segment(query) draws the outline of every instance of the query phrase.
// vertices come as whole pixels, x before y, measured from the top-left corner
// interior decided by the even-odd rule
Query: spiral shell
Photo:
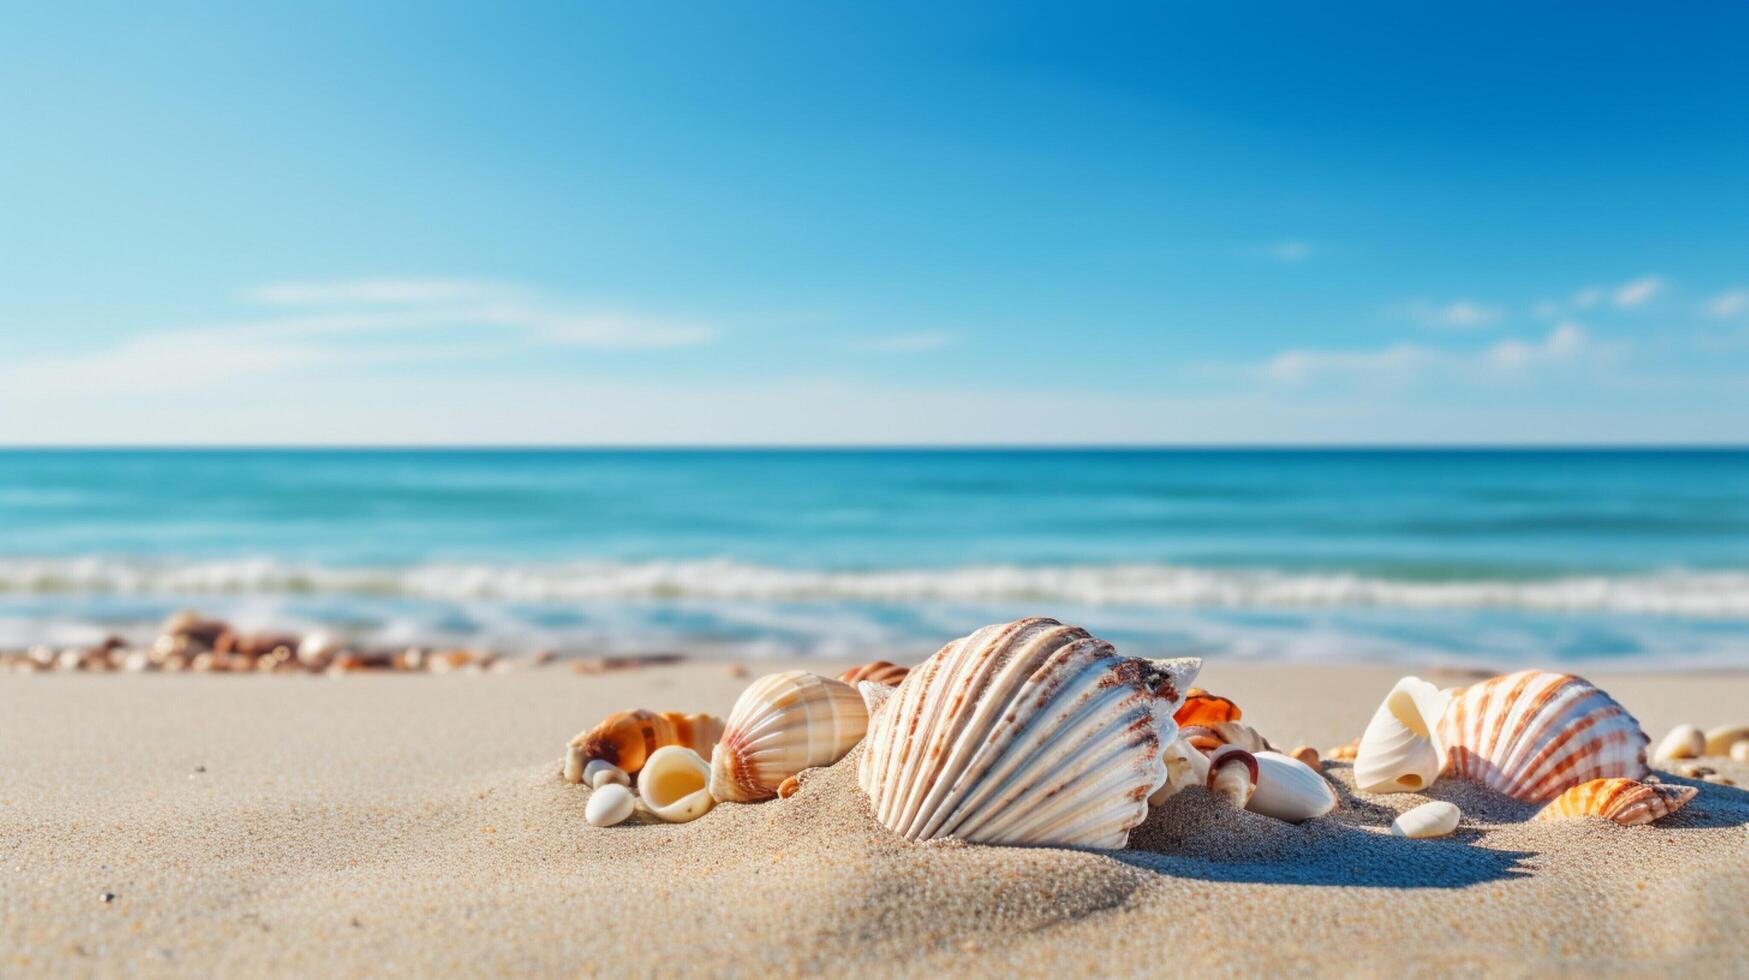
[[[1446,754],[1445,771],[1530,803],[1545,801],[1580,783],[1604,777],[1642,778],[1648,774],[1646,759],[1649,740],[1633,717],[1603,691],[1573,675],[1531,670],[1493,678],[1456,693],[1433,736]]]
[[[1378,709],[1361,737],[1353,763],[1353,773],[1357,788],[1370,793],[1419,792],[1435,781],[1444,766],[1438,739],[1437,726],[1451,699],[1451,695],[1440,691],[1432,684],[1413,676],[1403,678],[1396,684]]]
[[[910,668],[896,665],[884,660],[880,660],[849,668],[839,675],[839,680],[854,687],[861,681],[870,681],[876,683],[895,686],[899,684],[909,672]]]
[[[1172,716],[1200,665],[1200,660],[1152,661],[1120,657],[1109,643],[1051,619],[1033,618],[987,627],[951,643],[911,671],[890,702],[873,718],[858,777],[881,824],[912,841],[950,837],[977,843],[1121,848],[1147,813],[1147,798],[1167,780],[1162,748],[1176,738]]]
[[[1242,716],[1242,710],[1229,699],[1217,696],[1199,688],[1191,688],[1187,694],[1184,702],[1175,714],[1174,719],[1179,726],[1209,726],[1225,722],[1238,722]]]
[[[1581,783],[1563,792],[1539,811],[1534,819],[1544,821],[1599,816],[1625,826],[1634,826],[1649,823],[1675,812],[1698,794],[1696,787],[1654,783],[1646,783],[1624,778],[1600,778]]]
[[[760,677],[741,694],[729,716],[711,759],[710,794],[719,801],[748,802],[774,797],[785,779],[808,767],[828,765],[841,759],[864,735],[868,725],[868,712],[861,694],[848,684],[804,671],[792,670]]]
[[[638,709],[611,714],[598,725],[575,736],[568,745],[565,778],[572,783],[581,783],[585,766],[592,760],[601,760],[616,765],[627,774],[636,774],[651,754],[663,746],[678,745],[689,748],[702,755],[709,752],[723,731],[723,720],[707,714],[661,713]]]

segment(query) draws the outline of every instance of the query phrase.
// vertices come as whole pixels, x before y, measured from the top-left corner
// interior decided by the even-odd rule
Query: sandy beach
[[[1345,764],[1327,764],[1343,801],[1332,815],[1297,827],[1233,809],[1199,788],[1174,796],[1115,853],[905,843],[875,824],[855,783],[856,752],[834,767],[807,771],[796,797],[757,805],[722,805],[693,824],[589,828],[582,819],[587,793],[557,778],[564,740],[610,711],[634,706],[725,712],[746,682],[714,662],[584,676],[558,666],[497,675],[301,677],[54,675],[0,677],[0,968],[19,976],[114,973],[777,974],[1312,973],[1326,975],[1742,974],[1749,970],[1741,924],[1749,893],[1749,791],[1702,782],[1697,800],[1657,826],[1525,823],[1535,808],[1447,778],[1423,795],[1356,796]],[[1201,681],[1244,704],[1247,719],[1278,744],[1333,745],[1355,736],[1399,671],[1380,667],[1232,666],[1213,661]],[[1594,675],[1657,736],[1681,720],[1710,725],[1743,720],[1749,674]],[[1409,841],[1387,835],[1390,818],[1429,797],[1462,806],[1464,825],[1450,839]],[[1749,784],[1749,767],[1708,760],[1737,781]]]

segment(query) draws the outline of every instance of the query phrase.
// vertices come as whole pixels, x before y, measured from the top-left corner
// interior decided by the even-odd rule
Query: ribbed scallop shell
[[[1445,771],[1530,803],[1547,800],[1575,785],[1598,778],[1619,777],[1638,779],[1647,775],[1646,757],[1649,740],[1633,717],[1603,691],[1573,675],[1533,670],[1493,678],[1458,692],[1440,720],[1436,739],[1446,754]]]
[[[1699,793],[1696,787],[1655,783],[1644,783],[1624,778],[1592,779],[1569,789],[1555,798],[1536,815],[1535,820],[1544,821],[1599,816],[1625,826],[1646,824],[1675,812]]]
[[[774,797],[784,780],[806,768],[833,764],[863,738],[868,725],[868,712],[861,693],[845,683],[800,670],[771,674],[754,681],[737,700],[712,755],[711,796],[720,801],[746,802]]]
[[[914,669],[872,721],[858,777],[881,824],[912,841],[950,837],[980,843],[1115,848],[1125,846],[1129,830],[1146,818],[1148,797],[1167,780],[1162,748],[1176,737],[1172,716],[1200,665],[1200,660],[1152,661],[1120,657],[1109,643],[1051,619],[1035,618],[984,628],[947,646]]]
[[[900,683],[909,672],[909,668],[896,665],[883,660],[868,663],[849,668],[839,675],[839,680],[854,687],[861,681],[866,681],[895,686]]]

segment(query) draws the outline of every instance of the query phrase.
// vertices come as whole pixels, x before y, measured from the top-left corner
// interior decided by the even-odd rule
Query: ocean
[[[517,654],[550,647],[564,654],[681,651],[702,655],[918,658],[981,624],[1041,613],[1085,626],[1129,652],[1254,660],[1705,667],[1749,665],[1749,451],[999,450],[441,450],[12,451],[0,452],[0,648],[91,642],[111,632],[144,638],[167,613],[190,606],[250,628],[330,626],[372,643],[475,644]]]

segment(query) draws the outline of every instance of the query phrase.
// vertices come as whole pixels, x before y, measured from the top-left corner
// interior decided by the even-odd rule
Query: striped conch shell
[[[564,777],[571,783],[581,782],[584,769],[589,761],[598,759],[615,765],[628,774],[636,774],[651,753],[664,746],[679,744],[703,755],[709,753],[723,731],[723,720],[707,714],[660,713],[640,709],[611,714],[598,725],[575,736],[568,745]]]
[[[952,837],[974,843],[1122,848],[1130,830],[1146,818],[1148,797],[1167,781],[1162,748],[1176,738],[1172,716],[1201,663],[1196,659],[1157,661],[1126,658],[1086,631],[1044,617],[985,627],[949,644],[912,671],[872,721],[858,779],[882,825],[912,841]]]
[[[1451,700],[1450,692],[1442,692],[1429,682],[1410,676],[1398,681],[1374,715],[1360,739],[1353,765],[1353,774],[1357,788],[1370,793],[1417,792],[1432,784],[1443,769],[1444,763],[1437,727]]]
[[[1196,725],[1207,726],[1225,722],[1235,722],[1241,719],[1242,711],[1235,703],[1228,699],[1214,695],[1200,688],[1191,688],[1187,694],[1184,702],[1175,714],[1174,720],[1181,727]]]
[[[718,801],[749,802],[774,797],[785,779],[809,767],[829,765],[843,757],[864,735],[868,725],[868,712],[861,694],[850,685],[801,670],[771,674],[754,681],[738,698],[712,755],[710,793]]]
[[[854,687],[861,681],[897,686],[909,672],[909,668],[895,665],[887,661],[880,660],[849,668],[839,675],[839,680]]]
[[[1544,821],[1599,816],[1625,826],[1634,826],[1649,823],[1675,812],[1699,793],[1695,787],[1655,783],[1646,783],[1624,778],[1600,778],[1581,783],[1563,792],[1539,811],[1534,819]]]
[[[1649,739],[1632,716],[1604,692],[1580,678],[1571,675],[1532,670],[1497,677],[1457,692],[1433,736],[1446,755],[1445,771],[1528,802],[1543,802],[1580,783],[1606,777],[1642,778],[1648,774],[1646,759]]]

